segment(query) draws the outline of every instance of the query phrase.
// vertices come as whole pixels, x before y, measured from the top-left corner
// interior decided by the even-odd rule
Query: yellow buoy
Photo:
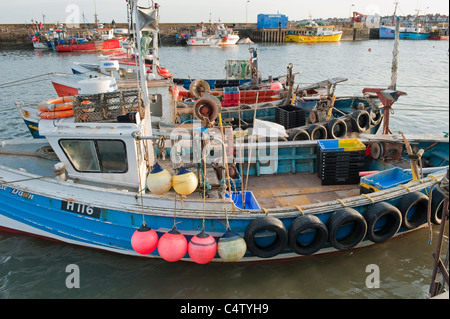
[[[164,169],[156,162],[151,172],[147,178],[147,187],[151,192],[155,194],[160,195],[167,193],[171,189],[172,185],[172,175],[168,171]]]
[[[198,180],[196,175],[192,172],[183,167],[180,167],[178,171],[177,175],[174,176],[172,180],[172,184],[175,191],[180,195],[189,195],[193,193],[197,188],[198,184]]]

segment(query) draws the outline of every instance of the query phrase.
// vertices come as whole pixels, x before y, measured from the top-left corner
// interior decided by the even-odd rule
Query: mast
[[[98,17],[96,9],[96,1],[94,0],[94,15],[96,28],[98,28]]]
[[[138,61],[138,69],[139,77],[138,88],[141,93],[141,95],[143,102],[144,112],[145,116],[142,120],[142,128],[141,133],[145,136],[152,136],[152,130],[151,115],[149,94],[147,82],[145,64],[145,56],[141,52],[141,42],[142,36],[140,24],[140,17],[137,2],[138,4],[138,0],[129,0],[133,2],[131,8],[132,15],[134,15],[134,19],[132,19],[135,36],[136,37],[135,46],[137,46],[137,50],[138,54],[136,54]],[[153,166],[154,162],[154,151],[152,145],[147,145],[146,149],[147,155],[147,159],[149,166]],[[157,5],[155,5],[156,14],[158,14]],[[152,143],[149,139],[146,143]]]

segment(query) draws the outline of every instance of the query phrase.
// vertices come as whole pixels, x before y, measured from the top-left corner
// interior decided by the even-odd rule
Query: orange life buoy
[[[50,112],[49,111],[40,113],[39,115],[41,118],[42,119],[52,119],[65,118],[74,116],[74,112],[73,109],[69,109],[71,110],[56,111]]]
[[[38,110],[41,112],[50,112],[70,110],[73,109],[73,102],[74,96],[69,96],[71,97],[64,97],[53,99],[48,100],[43,102],[38,105]]]
[[[39,110],[41,112],[57,112],[71,110],[73,109],[73,104],[72,102],[68,102],[68,103],[55,104],[51,104],[47,107],[40,107]]]

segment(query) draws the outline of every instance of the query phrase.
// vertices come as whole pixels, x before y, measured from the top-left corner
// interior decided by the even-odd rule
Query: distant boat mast
[[[96,9],[96,1],[94,0],[94,12],[95,24],[98,29],[98,17]]]

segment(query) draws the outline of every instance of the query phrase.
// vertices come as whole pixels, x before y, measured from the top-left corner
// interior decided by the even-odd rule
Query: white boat
[[[204,26],[200,29],[196,30],[196,35],[188,39],[186,42],[188,46],[225,46],[236,45],[240,38],[231,28],[226,28],[223,24],[219,24],[217,28],[214,35],[208,35],[205,27]]]

